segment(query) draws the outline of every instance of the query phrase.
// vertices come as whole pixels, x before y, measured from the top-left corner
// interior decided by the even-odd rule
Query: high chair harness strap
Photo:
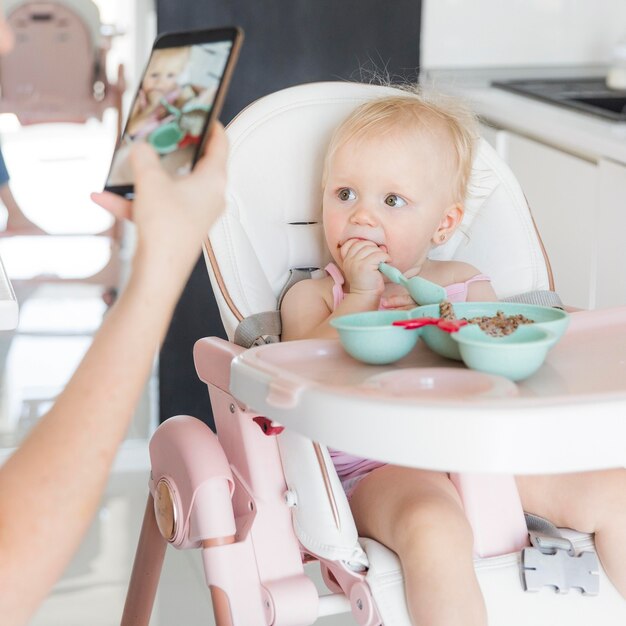
[[[323,269],[330,275],[333,280],[333,285],[332,289],[334,304],[334,309],[336,309],[344,297],[343,288],[345,280],[342,274],[338,268],[334,263],[330,263]]]
[[[580,589],[583,594],[594,595],[599,594],[599,565],[596,553],[591,551],[577,553],[572,542],[562,534],[560,530],[548,520],[536,515],[524,513],[532,547],[523,549],[521,557],[521,571],[524,590],[533,592],[547,586],[556,588],[560,592],[567,592],[571,588]]]
[[[563,304],[560,298],[556,292],[547,290],[536,290],[527,292],[513,296],[507,297],[502,299],[503,302],[510,302],[545,306],[563,309]]]
[[[285,294],[293,285],[302,280],[312,278],[319,269],[314,267],[296,268],[290,269],[289,277],[279,295],[277,305],[278,310],[261,312],[249,316],[241,321],[236,328],[234,336],[234,343],[245,348],[263,344],[279,342],[282,329],[280,314],[280,307]]]
[[[235,330],[234,343],[245,348],[268,343],[274,343],[280,341],[281,327],[280,311],[268,311],[251,315],[240,322]]]

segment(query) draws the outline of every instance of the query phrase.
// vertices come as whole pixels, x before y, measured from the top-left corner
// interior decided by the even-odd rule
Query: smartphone
[[[183,175],[191,170],[202,153],[212,123],[219,115],[243,39],[243,32],[239,27],[162,34],[156,40],[136,94],[123,132],[115,150],[104,189],[129,198],[134,198],[134,184],[129,158],[131,145],[138,141],[147,141],[160,156],[163,166],[174,175]]]

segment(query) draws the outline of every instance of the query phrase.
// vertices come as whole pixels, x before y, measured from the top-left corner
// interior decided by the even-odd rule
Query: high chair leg
[[[460,496],[474,535],[474,554],[479,557],[486,557],[518,552],[524,547],[529,545],[528,536],[524,515],[514,476],[505,474],[454,473],[449,475]]]
[[[149,493],[144,515],[142,527],[134,562],[128,591],[120,626],[148,626],[154,602],[165,554],[167,543],[160,533],[155,516],[153,495]]]

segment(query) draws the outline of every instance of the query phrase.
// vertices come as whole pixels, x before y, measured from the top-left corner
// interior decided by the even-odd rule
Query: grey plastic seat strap
[[[556,292],[545,290],[536,290],[501,299],[504,302],[510,302],[539,305],[558,308],[562,309],[564,305]]]
[[[281,327],[280,311],[268,311],[251,315],[240,322],[235,330],[234,339],[234,343],[245,348],[268,343],[274,343],[280,341]]]
[[[530,514],[525,514],[530,540],[533,547],[523,549],[521,558],[522,580],[525,591],[538,591],[545,586],[552,586],[560,593],[566,593],[572,588],[579,588],[583,594],[594,595],[599,594],[599,563],[595,552],[588,551],[577,554],[571,541],[563,536],[556,526],[544,518]]]
[[[312,267],[308,268],[291,268],[288,280],[279,295],[277,305],[278,310],[261,312],[249,316],[240,322],[235,330],[234,343],[245,348],[270,343],[279,342],[282,329],[280,313],[280,307],[283,299],[288,290],[299,281],[310,278],[320,269]]]
[[[536,515],[525,513],[526,523],[532,545],[543,551],[552,551],[555,549],[562,549],[567,551],[572,556],[576,555],[572,542],[563,536],[559,529],[548,520]]]

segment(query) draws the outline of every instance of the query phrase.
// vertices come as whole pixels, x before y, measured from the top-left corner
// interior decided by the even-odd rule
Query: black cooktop
[[[616,90],[608,88],[603,77],[592,78],[522,80],[500,81],[493,81],[492,86],[515,93],[583,112],[614,121],[626,121],[626,90]]]

